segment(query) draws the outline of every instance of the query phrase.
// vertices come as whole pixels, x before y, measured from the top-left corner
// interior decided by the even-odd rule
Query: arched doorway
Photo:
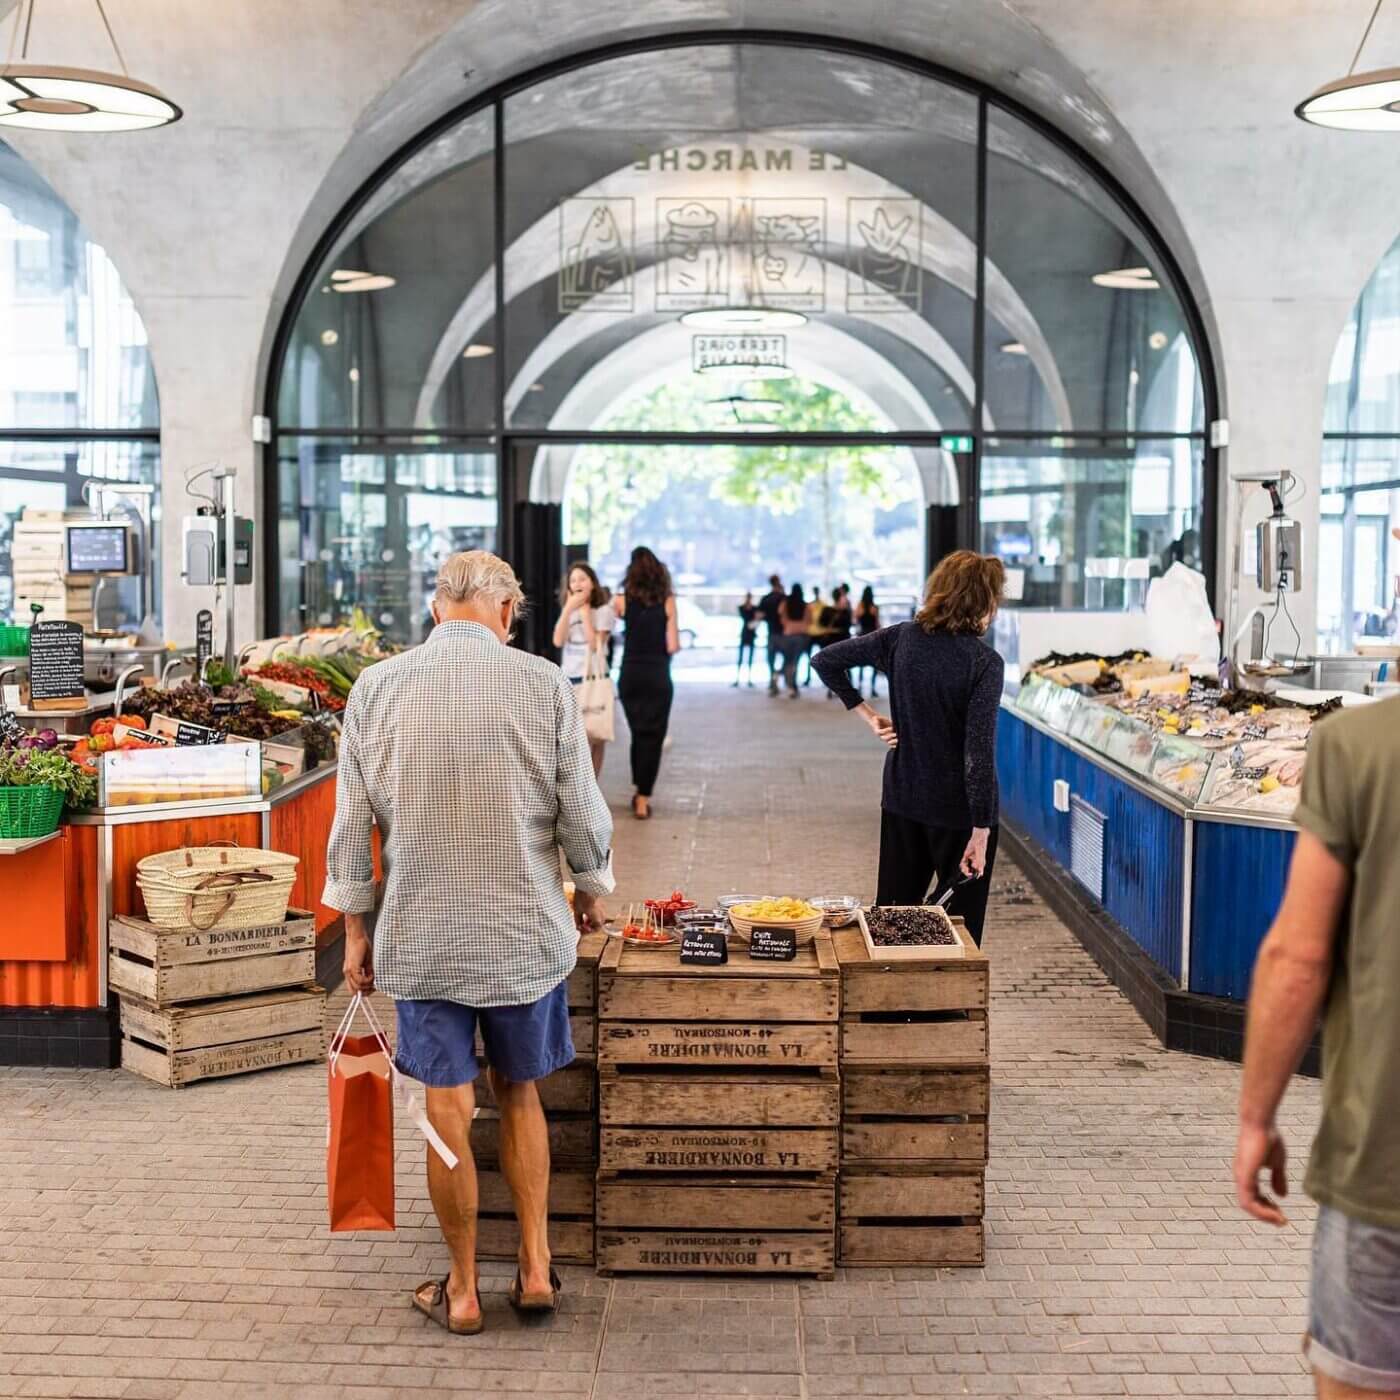
[[[687,447],[781,463],[781,453],[886,451],[913,465],[922,495],[921,560],[959,543],[997,551],[1016,569],[1026,605],[1086,607],[1088,562],[1109,555],[1154,560],[1191,529],[1211,546],[1212,461],[1203,436],[1214,398],[1199,322],[1169,253],[1108,178],[1033,117],[963,78],[866,46],[770,35],[707,34],[615,47],[516,80],[434,126],[366,187],[327,232],[280,329],[272,364],[274,433],[268,483],[269,626],[289,630],[362,601],[405,640],[419,635],[436,550],[475,544],[501,548],[543,596],[563,564],[565,487],[577,461]],[[827,390],[790,402],[803,383]]]

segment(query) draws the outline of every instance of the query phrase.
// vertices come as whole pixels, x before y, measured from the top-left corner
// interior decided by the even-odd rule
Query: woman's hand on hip
[[[974,828],[961,860],[960,871],[971,880],[981,878],[985,872],[987,850],[990,828]]]
[[[891,749],[897,748],[898,738],[892,719],[880,714],[867,704],[863,702],[856,708],[862,719],[876,736]]]

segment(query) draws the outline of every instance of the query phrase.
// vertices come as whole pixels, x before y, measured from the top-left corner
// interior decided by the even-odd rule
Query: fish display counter
[[[1296,830],[1292,820],[1306,763],[1308,735],[1347,699],[1364,703],[1367,697],[1297,696],[1225,690],[1140,653],[1130,658],[1082,660],[1029,668],[1023,684],[1006,694],[997,734],[1003,829],[1008,848],[1168,1046],[1237,1059],[1243,1042],[1243,1008],[1255,955],[1280,903]]]

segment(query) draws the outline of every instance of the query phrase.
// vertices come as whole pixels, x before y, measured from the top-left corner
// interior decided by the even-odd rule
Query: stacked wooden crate
[[[955,921],[965,956],[927,961],[872,961],[859,930],[842,930],[833,935],[842,983],[842,1126],[838,1262],[844,1265],[980,1265],[984,1259],[983,1216],[989,1104],[988,962],[959,921]]]
[[[164,928],[130,915],[113,918],[109,927],[109,985],[119,995],[122,1066],[167,1086],[178,1088],[199,1080],[321,1059],[326,1052],[325,991],[315,984],[316,931],[313,913],[289,910],[284,922],[245,929]]]
[[[600,962],[598,1018],[600,1158],[597,1192],[597,1259],[600,1271],[802,1273],[829,1277],[834,1271],[835,1173],[838,1157],[839,1091],[838,1060],[839,974],[828,934],[821,934],[790,962],[752,962],[741,945],[732,944],[728,964],[682,965],[674,948],[647,949],[610,941]]]
[[[67,576],[66,539],[67,512],[29,507],[13,527],[11,548],[14,595],[12,610],[16,622],[23,624],[30,622],[32,604],[42,607],[44,619],[80,621],[86,626],[93,626],[92,604],[93,584],[91,577]]]
[[[570,1028],[577,1056],[571,1065],[538,1082],[547,1122],[552,1159],[549,1204],[549,1235],[552,1254],[558,1262],[590,1264],[594,1261],[594,1196],[597,1165],[597,967],[607,937],[602,934],[586,934],[580,939],[577,964],[567,983]],[[520,1236],[510,1191],[500,1167],[500,1122],[488,1074],[482,1074],[477,1083],[477,1114],[472,1133],[472,1150],[479,1171],[478,1254],[485,1259],[516,1259]],[[478,1039],[478,1051],[485,1063],[484,1048]]]

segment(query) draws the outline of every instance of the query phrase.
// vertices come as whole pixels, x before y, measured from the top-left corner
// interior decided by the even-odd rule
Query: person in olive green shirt
[[[1303,1187],[1320,1205],[1314,1243],[1308,1352],[1323,1400],[1400,1398],[1400,698],[1358,707],[1320,720],[1312,731],[1296,820],[1300,830],[1281,907],[1259,951],[1250,996],[1234,1180],[1243,1210],[1268,1224],[1287,1224],[1277,1200],[1287,1192],[1284,1144],[1276,1125],[1277,1106],[1323,1014],[1323,1112]],[[1273,1198],[1260,1184],[1268,1171]]]

